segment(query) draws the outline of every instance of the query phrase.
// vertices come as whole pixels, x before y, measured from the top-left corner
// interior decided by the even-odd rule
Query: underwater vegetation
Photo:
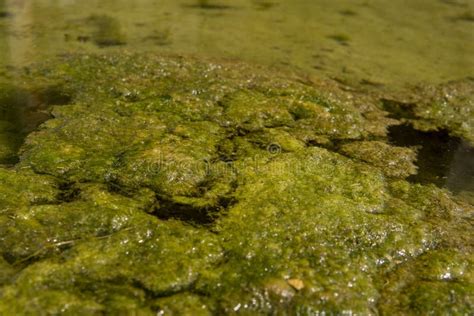
[[[163,314],[217,315],[221,314],[332,315],[347,313],[376,315],[469,314],[474,310],[474,290],[472,218],[474,206],[434,183],[409,180],[418,173],[420,148],[393,142],[389,130],[402,126],[424,133],[446,132],[447,137],[462,139],[468,147],[474,143],[474,81],[467,79],[436,87],[425,87],[404,95],[357,91],[328,80],[306,79],[235,62],[218,62],[181,57],[121,53],[98,55],[68,55],[18,71],[16,83],[0,84],[1,135],[0,200],[0,314]],[[26,113],[42,113],[47,116],[31,125]],[[8,133],[20,135],[18,141]]]
[[[114,18],[107,15],[93,15],[89,17],[88,22],[94,26],[95,30],[92,35],[92,39],[94,43],[100,47],[114,46],[126,44],[126,38],[123,32],[122,33],[120,22]]]

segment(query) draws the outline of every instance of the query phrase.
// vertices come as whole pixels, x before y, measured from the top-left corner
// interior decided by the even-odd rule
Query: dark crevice
[[[54,105],[63,105],[70,104],[72,100],[71,94],[65,90],[59,85],[52,85],[54,86],[49,86],[39,90],[33,93],[38,99],[40,105],[48,107]]]
[[[76,183],[72,182],[61,182],[58,187],[60,191],[57,198],[58,202],[63,203],[67,203],[72,202],[78,199],[80,195],[81,191],[80,189],[76,187]]]
[[[247,135],[251,132],[245,130],[242,128],[237,127],[237,128],[229,133],[217,146],[217,151],[216,158],[211,162],[222,161],[226,163],[230,163],[234,162],[237,158],[237,150],[236,145],[234,141],[237,137],[242,137]]]
[[[216,204],[203,207],[180,203],[175,202],[170,199],[166,199],[158,197],[158,202],[152,212],[153,215],[163,220],[175,219],[183,221],[195,226],[209,226],[213,224],[220,214],[234,204],[235,204],[235,200],[231,197],[221,197]]]
[[[391,143],[397,146],[408,147],[415,147],[417,150],[417,158],[418,174],[408,177],[408,180],[416,183],[427,184],[432,183],[442,188],[447,188],[455,193],[465,190],[474,189],[474,148],[470,146],[464,141],[457,137],[450,136],[447,130],[443,130],[426,132],[419,131],[408,125],[399,125],[389,127],[389,139]]]
[[[211,202],[206,205],[195,205],[177,202],[170,197],[164,194],[156,193],[156,198],[157,202],[150,213],[163,220],[175,219],[183,221],[195,226],[211,226],[217,219],[221,215],[233,205],[237,202],[233,195],[238,186],[236,182],[232,182],[231,185],[230,191],[218,197],[214,203]],[[205,181],[199,185],[197,196],[195,198],[203,197],[212,187],[214,182],[212,181]]]
[[[7,252],[3,252],[1,255],[4,260],[10,265],[13,266],[18,260],[17,256],[16,256],[11,253]]]
[[[133,280],[132,285],[135,288],[142,290],[145,294],[148,301],[151,300],[168,297],[182,293],[187,292],[192,292],[192,291],[195,286],[195,281],[190,283],[190,284],[180,287],[176,288],[172,288],[158,292],[155,292],[147,288],[142,282],[137,280]],[[126,279],[122,282],[121,282],[117,284],[122,284],[126,283]],[[159,305],[158,307],[157,305],[158,309],[160,309]]]
[[[415,119],[417,118],[414,112],[415,104],[410,103],[406,103],[388,99],[381,99],[383,109],[391,114],[388,117],[393,118],[398,120],[403,119]]]
[[[133,198],[138,189],[134,188],[131,188],[123,186],[117,179],[110,179],[106,182],[107,188],[107,190],[111,193],[117,194],[128,198]]]

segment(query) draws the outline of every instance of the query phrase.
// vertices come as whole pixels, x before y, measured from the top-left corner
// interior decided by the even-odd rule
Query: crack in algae
[[[225,211],[235,203],[237,203],[230,198],[221,198],[216,205],[197,207],[191,205],[178,203],[168,200],[160,199],[159,197],[158,202],[159,206],[155,206],[151,213],[159,218],[163,220],[176,219],[186,222],[193,225],[201,225],[208,226],[214,223],[220,214],[225,213]]]

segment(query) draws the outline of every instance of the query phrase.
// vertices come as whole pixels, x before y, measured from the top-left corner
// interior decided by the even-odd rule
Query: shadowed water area
[[[198,0],[84,0],[0,0],[0,315],[57,314],[218,315],[224,314],[277,315],[368,315],[471,314],[474,310],[474,241],[473,237],[474,185],[474,3],[467,0],[330,1],[326,0]]]

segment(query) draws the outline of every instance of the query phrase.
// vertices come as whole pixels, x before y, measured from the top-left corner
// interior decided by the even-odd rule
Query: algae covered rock
[[[473,297],[474,286],[472,282],[472,276],[473,255],[464,253],[446,250],[442,251],[434,250],[397,269],[389,275],[389,281],[383,290],[380,312],[403,314],[409,313],[454,314],[470,314],[474,308]],[[392,295],[401,291],[402,295]]]
[[[329,311],[341,313],[348,307],[353,313],[370,314],[377,310],[383,278],[380,274],[421,255],[436,247],[445,231],[432,223],[425,217],[428,211],[425,206],[413,209],[406,205],[397,205],[386,186],[387,181],[379,170],[363,165],[322,149],[314,148],[293,154],[284,154],[261,167],[259,171],[251,170],[244,176],[236,194],[237,202],[217,223],[218,232],[225,237],[224,247],[228,257],[227,263],[202,280],[202,286],[211,296],[217,293],[225,298],[225,311],[230,312],[235,308],[255,312],[262,311],[283,310],[290,314],[310,314],[315,311]],[[305,286],[297,291],[288,283],[296,278]],[[446,212],[450,209],[441,207],[435,211]],[[226,283],[219,283],[215,279],[225,279]],[[238,300],[239,305],[231,305]]]
[[[474,79],[469,77],[462,80],[453,81],[437,86],[430,86],[428,85],[419,87],[409,94],[397,95],[390,96],[388,100],[384,100],[385,108],[403,121],[413,125],[417,130],[424,131],[428,131],[447,130],[453,136],[462,138],[466,140],[472,145],[474,142]]]
[[[473,309],[472,240],[471,236],[473,207],[454,198],[450,192],[429,184],[416,184],[403,180],[416,172],[416,149],[392,145],[387,136],[388,126],[404,122],[390,117],[386,103],[375,95],[352,92],[330,81],[305,81],[300,78],[242,64],[145,55],[66,56],[17,74],[20,88],[26,91],[47,91],[36,87],[54,87],[54,95],[68,96],[43,108],[52,117],[28,135],[16,153],[20,162],[0,168],[0,314],[136,314],[140,315],[299,314],[415,314],[422,312],[470,313]],[[437,302],[444,302],[443,311],[436,306]]]
[[[361,141],[359,142],[353,142],[343,145],[341,149],[343,153],[349,156],[372,164],[380,168],[387,176],[396,177],[407,177],[416,173],[416,166],[414,162],[416,159],[416,154],[414,150],[409,148],[391,146],[383,142],[377,141]]]
[[[14,285],[3,288],[0,311],[5,314],[28,313],[38,311],[75,313],[80,312],[130,312],[143,309],[149,312],[145,299],[147,294],[159,296],[189,290],[198,277],[200,269],[211,269],[210,263],[217,263],[222,255],[216,236],[202,229],[190,227],[176,221],[163,222],[143,211],[148,202],[148,198],[132,199],[110,193],[99,188],[85,188],[75,202],[32,206],[27,211],[17,210],[6,220],[2,221],[2,254],[11,265],[22,268],[21,273],[15,280]]]

